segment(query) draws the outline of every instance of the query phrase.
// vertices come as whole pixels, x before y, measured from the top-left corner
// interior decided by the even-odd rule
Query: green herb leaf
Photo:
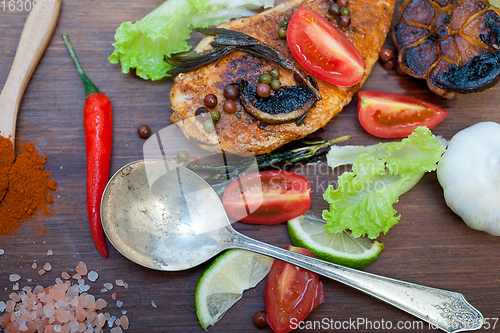
[[[164,57],[174,53],[188,51],[190,47],[187,42],[193,29],[197,27],[206,27],[222,23],[234,18],[253,15],[256,9],[273,6],[273,0],[244,0],[240,1],[220,0],[167,0],[163,4],[136,23],[126,22],[122,23],[115,33],[114,53],[108,58],[111,63],[121,63],[122,73],[129,73],[131,68],[135,68],[138,76],[144,79],[158,80],[171,75],[166,72],[174,67],[164,61]]]
[[[420,180],[424,173],[435,170],[445,150],[442,142],[434,136],[427,127],[419,127],[407,138],[400,142],[392,143],[381,143],[377,145],[365,147],[335,147],[327,155],[328,164],[333,167],[353,162],[352,171],[343,173],[338,179],[338,188],[329,187],[324,194],[324,198],[330,205],[330,210],[323,211],[323,217],[326,221],[325,229],[329,234],[341,232],[345,229],[351,229],[353,237],[367,236],[373,239],[379,236],[380,232],[386,232],[398,222],[400,217],[394,209],[393,204],[397,203],[400,195],[404,194]]]

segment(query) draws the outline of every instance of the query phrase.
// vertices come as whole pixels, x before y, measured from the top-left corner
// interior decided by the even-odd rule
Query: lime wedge
[[[241,298],[244,290],[255,287],[268,273],[273,263],[273,259],[259,254],[244,250],[228,250],[219,256],[207,267],[198,281],[195,293],[195,303],[197,316],[202,327],[206,331],[209,325],[213,325],[220,320],[227,310]]]
[[[384,244],[364,237],[354,238],[349,231],[329,235],[325,232],[324,227],[325,223],[323,219],[307,214],[305,214],[289,221],[287,225],[292,244],[296,246],[305,248],[311,251],[316,258],[353,268],[359,269],[363,269],[371,263],[377,258],[384,248]]]

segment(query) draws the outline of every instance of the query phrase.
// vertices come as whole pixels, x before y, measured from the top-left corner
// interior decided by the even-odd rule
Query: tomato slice
[[[409,135],[419,126],[426,126],[430,128],[436,125],[446,117],[447,112],[435,105],[413,97],[391,93],[375,91],[361,91],[357,93],[359,98],[358,105],[358,114],[359,120],[362,126],[366,131],[375,136],[384,138],[405,137]]]
[[[291,17],[287,30],[287,43],[293,55],[299,63],[308,71],[319,78],[325,81],[338,86],[352,86],[360,82],[363,76],[366,65],[363,58],[359,52],[349,40],[343,35],[341,31],[334,26],[326,19],[317,13],[310,9],[302,7]]]
[[[301,215],[309,209],[311,202],[311,189],[309,181],[302,176],[292,172],[275,170],[249,174],[237,179],[230,184],[225,191],[223,197],[223,204],[227,214],[232,217],[242,222],[256,224],[273,224],[285,222]]]
[[[285,333],[297,328],[298,324],[306,318],[313,309],[322,303],[325,299],[322,283],[319,280],[319,275],[279,260],[275,260],[268,275],[265,288],[265,296],[266,318],[269,325],[275,333]],[[314,257],[310,251],[299,247],[287,246],[285,249],[308,256]]]

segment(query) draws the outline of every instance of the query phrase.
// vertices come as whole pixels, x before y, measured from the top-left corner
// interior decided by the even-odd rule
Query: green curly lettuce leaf
[[[174,67],[164,61],[164,57],[174,53],[187,51],[191,48],[187,43],[191,33],[194,28],[217,25],[235,18],[254,15],[256,9],[272,7],[274,0],[167,0],[163,4],[136,23],[126,22],[122,23],[115,33],[114,53],[108,58],[110,62],[115,64],[121,62],[122,73],[129,73],[131,68],[136,69],[136,74],[143,79],[159,80],[168,76],[167,71]]]
[[[341,232],[345,229],[351,229],[353,237],[367,236],[373,239],[379,236],[381,232],[385,233],[401,219],[392,205],[399,201],[399,196],[405,193],[415,185],[425,173],[435,170],[445,150],[444,144],[425,127],[419,127],[411,135],[400,142],[386,143],[365,147],[334,147],[327,155],[328,164],[332,167],[352,163],[352,171],[346,172],[339,176],[337,189],[329,186],[323,196],[330,205],[330,210],[323,210],[323,217],[326,221],[325,229],[329,234]]]

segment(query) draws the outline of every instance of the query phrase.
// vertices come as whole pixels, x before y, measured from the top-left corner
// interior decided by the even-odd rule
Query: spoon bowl
[[[139,264],[153,269],[170,271],[185,270],[204,262],[223,250],[226,238],[230,235],[230,225],[219,198],[204,180],[191,171],[174,163],[160,160],[146,160],[134,162],[122,168],[111,178],[104,192],[101,207],[103,227],[108,238],[116,249],[126,257]]]
[[[384,301],[409,313],[447,332],[455,332],[480,329],[484,320],[482,314],[465,300],[462,294],[423,286],[372,274],[341,266],[289,251],[252,239],[237,232],[232,228],[218,196],[208,184],[195,173],[179,165],[161,160],[145,160],[131,163],[121,169],[112,177],[105,190],[101,204],[101,214],[104,231],[115,248],[126,257],[141,265],[158,270],[173,271],[188,269],[204,262],[226,249],[238,248],[252,251],[287,262],[343,283]]]

